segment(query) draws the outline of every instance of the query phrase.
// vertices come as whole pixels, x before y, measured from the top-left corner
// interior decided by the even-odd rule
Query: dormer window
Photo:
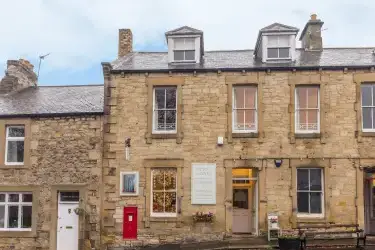
[[[204,53],[203,38],[203,32],[199,30],[186,26],[184,26],[167,32],[165,33],[168,45],[168,62],[174,64],[174,63],[179,64],[183,63],[196,64],[200,63]]]
[[[175,62],[188,61],[195,61],[195,38],[174,38],[174,51],[173,49],[174,56],[174,60]]]
[[[284,35],[285,36],[279,35],[281,36],[268,36],[267,57],[267,59],[290,59],[290,47],[291,49],[290,42],[290,36]]]
[[[295,51],[296,45],[295,39],[298,32],[298,28],[293,27],[278,23],[274,23],[270,25],[261,29],[259,32],[256,45],[254,52],[255,58],[260,60],[264,63],[280,63],[291,62],[296,59],[296,55]]]

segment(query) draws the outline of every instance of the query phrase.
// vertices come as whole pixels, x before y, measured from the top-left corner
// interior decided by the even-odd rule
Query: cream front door
[[[252,205],[250,204],[249,195],[249,188],[245,188],[241,189],[233,189],[233,220],[232,229],[233,233],[251,233],[252,229],[251,223],[252,219],[252,215],[251,211],[252,209]]]
[[[57,231],[57,250],[78,250],[79,242],[78,243],[79,235],[79,215],[76,214],[74,210],[79,207],[79,201],[70,200],[65,202],[59,198],[58,210]],[[67,196],[75,198],[70,194],[74,192],[63,192],[63,195],[59,194],[60,197],[66,195],[65,197],[69,197]]]

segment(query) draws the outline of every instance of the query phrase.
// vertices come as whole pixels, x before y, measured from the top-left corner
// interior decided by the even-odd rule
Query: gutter
[[[43,113],[25,114],[0,114],[0,118],[8,118],[27,117],[31,118],[36,117],[55,117],[74,116],[84,116],[99,115],[103,115],[104,113],[103,111],[100,111],[96,112],[79,112],[61,113]]]
[[[264,67],[253,67],[231,68],[195,68],[182,69],[184,68],[178,69],[141,69],[127,70],[129,69],[123,70],[111,69],[111,73],[115,74],[128,73],[170,73],[168,72],[177,73],[185,73],[192,72],[190,73],[197,72],[195,73],[202,72],[215,72],[219,71],[224,72],[240,72],[245,71],[249,72],[270,71],[285,71],[294,70],[298,71],[313,70],[340,70],[349,69],[347,70],[354,69],[367,69],[375,67],[375,63],[374,65],[337,66],[286,66]]]

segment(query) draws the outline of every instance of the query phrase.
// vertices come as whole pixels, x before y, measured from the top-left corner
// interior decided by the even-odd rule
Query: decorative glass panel
[[[32,207],[30,206],[22,206],[22,210],[21,225],[22,228],[31,228],[32,220]]]
[[[23,137],[25,136],[24,131],[24,127],[9,127],[8,130],[8,137]]]
[[[24,161],[24,141],[8,141],[7,148],[7,162],[13,162],[15,163]]]
[[[177,188],[176,182],[177,174],[176,169],[170,168],[161,168],[152,170],[152,213],[165,213],[170,214],[176,213]]]

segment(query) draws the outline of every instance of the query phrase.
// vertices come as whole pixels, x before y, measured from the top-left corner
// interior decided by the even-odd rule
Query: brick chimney
[[[310,19],[306,24],[302,32],[299,40],[302,41],[302,46],[305,50],[320,51],[324,48],[323,47],[321,32],[321,29],[324,23],[319,19],[317,19],[317,15],[316,14],[312,14]]]
[[[0,94],[3,94],[29,87],[33,86],[37,86],[37,75],[33,72],[34,67],[28,60],[21,59],[17,60],[7,60],[7,69],[5,72],[5,76],[1,79],[0,84]]]
[[[119,41],[118,56],[119,58],[124,56],[133,51],[132,47],[133,43],[133,38],[132,31],[129,29],[120,29],[119,32]]]

